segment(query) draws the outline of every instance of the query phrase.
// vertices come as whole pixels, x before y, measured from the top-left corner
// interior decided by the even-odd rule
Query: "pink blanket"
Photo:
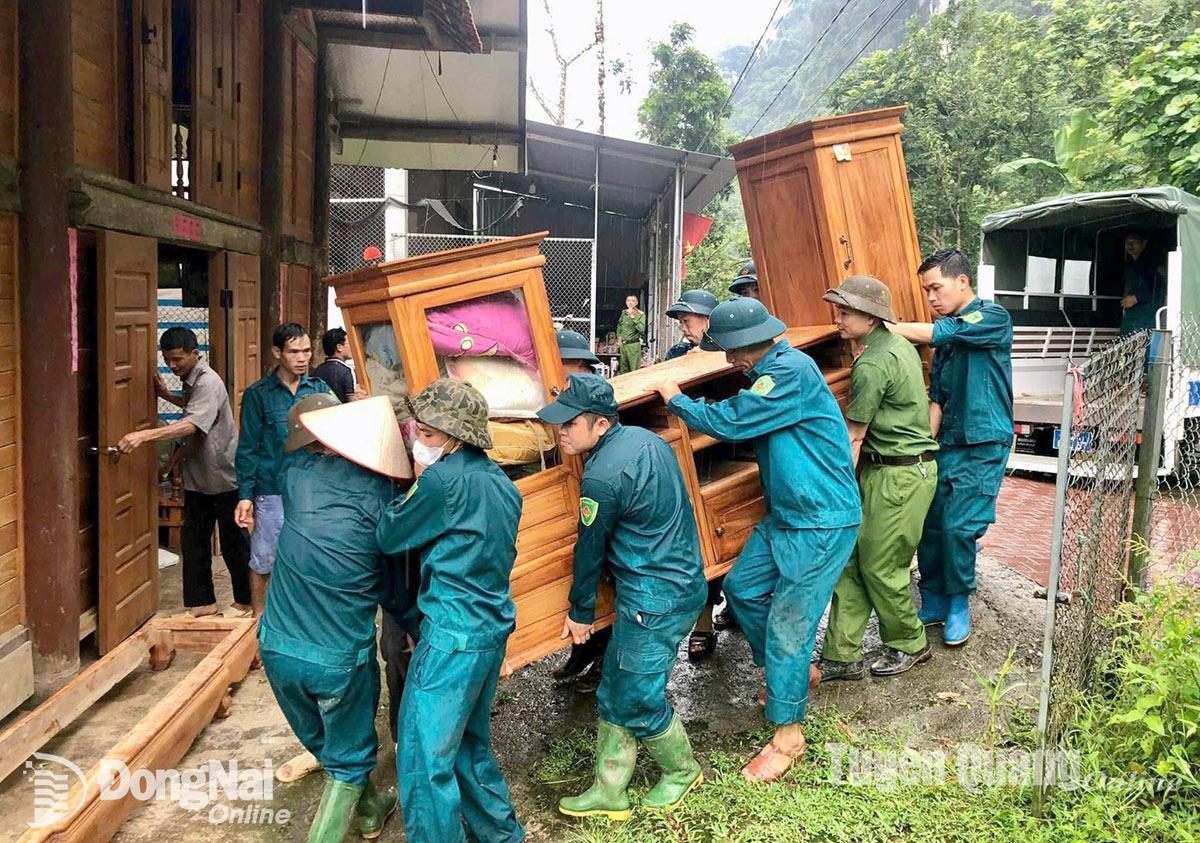
[[[533,368],[537,366],[528,318],[523,304],[508,293],[431,310],[427,314],[427,321],[436,354],[443,356],[500,356],[514,358]]]

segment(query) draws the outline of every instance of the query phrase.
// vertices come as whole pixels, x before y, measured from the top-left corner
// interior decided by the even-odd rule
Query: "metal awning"
[[[593,206],[597,167],[601,209],[643,219],[650,212],[658,198],[674,189],[675,172],[678,166],[682,184],[683,210],[698,213],[735,177],[735,167],[732,159],[710,154],[692,152],[606,136],[530,121],[527,125],[528,166],[526,173],[528,184],[522,184],[522,191],[589,207]],[[511,188],[513,182],[509,179],[504,183]]]
[[[448,49],[443,24],[414,29],[411,22],[367,16],[365,30],[360,16],[340,11],[314,11],[318,31],[326,43],[328,75],[336,105],[341,149],[334,149],[332,163],[414,169],[453,170],[494,169],[507,172],[522,172],[525,162],[526,0],[452,0],[425,1],[427,16],[437,7],[456,22]],[[461,52],[468,38],[458,8],[466,5],[480,50],[476,52]]]

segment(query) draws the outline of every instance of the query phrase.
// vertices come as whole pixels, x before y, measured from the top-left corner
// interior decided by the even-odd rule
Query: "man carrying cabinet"
[[[612,387],[598,375],[572,375],[556,401],[538,412],[542,420],[559,426],[559,444],[566,455],[588,453],[581,484],[579,535],[575,546],[570,606],[562,635],[582,645],[592,635],[597,585],[606,562],[615,580],[615,622],[597,694],[599,720],[594,783],[582,794],[560,800],[559,811],[569,816],[601,816],[622,821],[631,814],[627,787],[633,775],[639,740],[663,772],[661,778],[642,799],[642,806],[655,810],[672,810],[704,779],[681,721],[666,698],[666,688],[680,641],[687,635],[707,593],[694,514],[674,451],[662,438],[647,430],[620,424]]]

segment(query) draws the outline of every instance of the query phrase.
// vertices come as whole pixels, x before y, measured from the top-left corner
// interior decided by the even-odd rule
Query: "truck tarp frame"
[[[982,231],[987,233],[1003,229],[1023,230],[1084,224],[1144,212],[1160,212],[1177,216],[1178,243],[1182,256],[1182,310],[1186,313],[1200,313],[1200,198],[1177,188],[1165,186],[1132,190],[1077,194],[1049,199],[1027,206],[987,215],[981,222]]]

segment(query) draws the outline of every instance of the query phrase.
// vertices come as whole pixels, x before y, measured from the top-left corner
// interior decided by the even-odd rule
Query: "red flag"
[[[681,279],[686,277],[686,257],[699,246],[710,230],[714,222],[713,218],[706,217],[688,212],[684,212],[682,222],[682,236],[683,242],[681,266]]]

